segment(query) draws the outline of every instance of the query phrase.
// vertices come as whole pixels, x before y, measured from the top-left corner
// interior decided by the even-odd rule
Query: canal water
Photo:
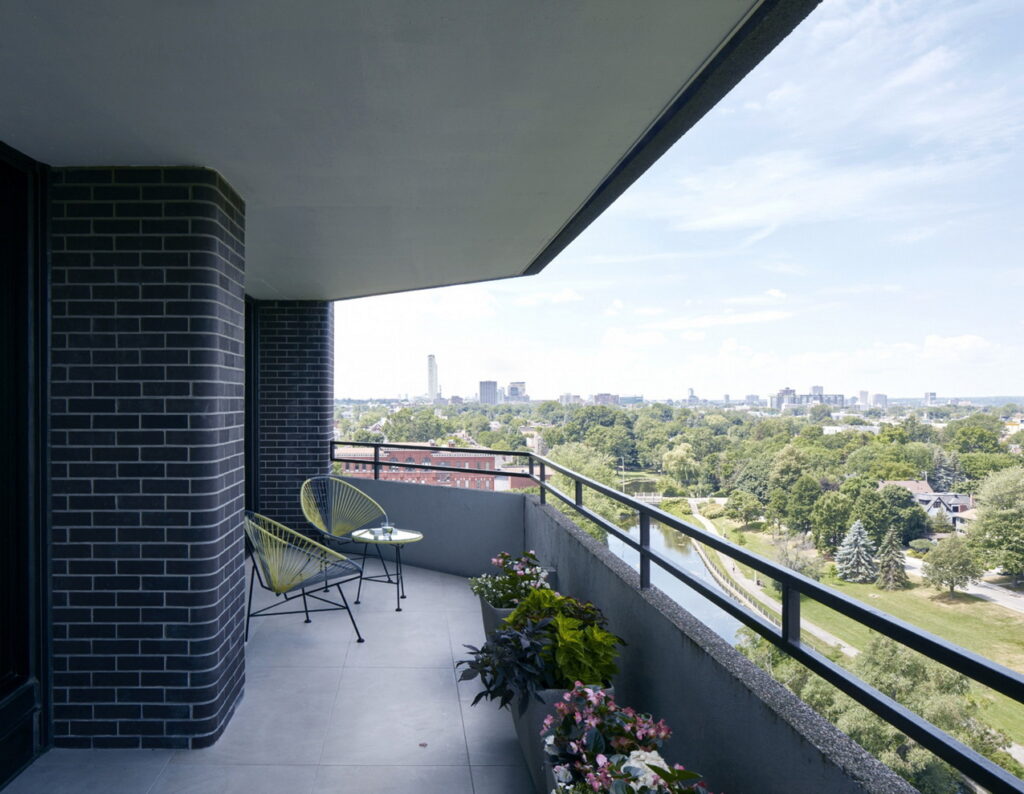
[[[741,623],[654,563],[650,566],[652,584],[663,591],[698,619],[710,627],[731,644],[735,644]],[[674,561],[681,568],[716,590],[725,594],[708,571],[686,535],[651,520],[651,547]],[[639,553],[615,537],[607,535],[608,549],[634,568],[639,571]],[[639,526],[635,525],[625,530],[632,538],[639,540]]]

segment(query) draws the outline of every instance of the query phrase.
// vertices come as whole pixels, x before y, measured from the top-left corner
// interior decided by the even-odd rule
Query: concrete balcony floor
[[[300,614],[254,619],[246,654],[246,691],[222,737],[212,748],[185,751],[52,749],[13,782],[4,794],[169,794],[174,791],[195,794],[336,794],[370,792],[377,794],[529,794],[531,787],[509,715],[487,702],[470,707],[476,683],[458,684],[453,662],[466,656],[463,643],[479,645],[483,637],[478,603],[462,578],[408,566],[403,612],[395,612],[395,588],[383,583],[364,583],[362,602],[353,609],[366,643],[358,644],[347,615],[341,611],[314,614],[308,626]],[[343,586],[350,603],[355,599],[355,583]],[[377,573],[380,562],[369,562],[367,572]],[[273,598],[262,590],[261,605]]]

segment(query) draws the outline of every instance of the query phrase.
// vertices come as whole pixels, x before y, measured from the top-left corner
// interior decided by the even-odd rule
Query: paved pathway
[[[726,555],[718,555],[730,574],[746,592],[749,597],[756,600],[781,614],[782,606],[780,602],[770,596],[754,581],[747,576],[734,560]],[[852,657],[859,653],[858,649],[844,642],[833,634],[814,624],[802,618],[800,627],[827,644],[839,647],[843,654]],[[699,512],[699,501],[694,498],[689,500],[694,515],[709,532],[721,536],[719,530],[713,523]]]

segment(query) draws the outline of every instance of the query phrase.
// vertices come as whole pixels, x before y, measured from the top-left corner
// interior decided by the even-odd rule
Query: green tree
[[[814,505],[810,518],[816,547],[821,553],[831,554],[835,552],[847,531],[854,502],[845,494],[835,491],[830,491],[821,495]],[[858,524],[862,532],[864,525]]]
[[[751,493],[744,491],[735,491],[728,499],[726,506],[726,516],[742,523],[745,527],[760,516],[763,508],[759,500]]]
[[[927,514],[916,502],[912,494],[906,489],[900,486],[888,485],[878,492],[882,499],[882,507],[883,525],[887,527],[898,527],[904,545],[914,539],[924,536],[927,532],[929,527]]]
[[[570,443],[554,448],[549,455],[550,459],[577,473],[606,485],[615,486],[617,477],[611,457],[580,443]],[[585,488],[584,493],[584,505],[612,523],[620,523],[622,516],[622,507],[611,498]],[[559,499],[548,500],[590,534],[603,541],[606,532],[595,524],[580,517],[578,513]],[[569,477],[560,473],[555,473],[550,480],[551,485],[571,498],[574,494],[574,481]]]
[[[951,593],[979,579],[984,571],[983,567],[966,541],[957,535],[941,540],[928,554],[923,565],[923,574],[926,582],[937,589],[948,588]]]
[[[905,556],[897,529],[890,529],[885,535],[880,546],[877,557],[878,577],[876,583],[879,588],[886,590],[897,590],[909,586],[910,581],[905,569]]]
[[[983,452],[990,453],[996,453],[1001,451],[999,443],[999,432],[974,424],[969,424],[967,419],[962,421],[950,423],[946,428],[944,434],[944,441],[949,448],[961,453]]]
[[[787,499],[787,509],[786,518],[788,527],[792,530],[798,532],[809,532],[812,527],[811,515],[815,504],[821,494],[821,488],[819,482],[814,478],[808,475],[802,475],[794,483]]]
[[[668,474],[684,485],[696,482],[699,472],[699,464],[693,455],[691,446],[685,442],[678,444],[663,455],[662,462],[662,468]]]
[[[854,522],[847,532],[836,554],[836,566],[839,577],[846,581],[863,583],[872,582],[877,578],[878,572],[874,559],[874,547],[863,526],[860,522]]]
[[[978,719],[979,706],[968,679],[886,638],[875,634],[851,666],[857,676],[988,758],[1018,774],[1021,767],[1005,751],[1011,745],[1008,737],[990,728]],[[751,630],[740,629],[739,650],[797,694],[802,699],[924,794],[956,794],[964,789],[963,781],[956,771],[831,685],[811,673]]]
[[[797,481],[805,472],[808,466],[807,456],[802,450],[793,444],[788,444],[775,455],[769,481],[769,488],[781,488],[785,490],[791,490]]]
[[[813,422],[827,422],[831,420],[832,410],[829,405],[821,404],[811,405],[808,414],[809,419]]]
[[[990,474],[982,483],[978,495],[978,519],[971,528],[971,539],[981,551],[986,562],[991,565],[998,566],[1017,580],[1024,574],[1024,467],[1015,467]]]
[[[780,488],[776,488],[771,490],[768,503],[766,510],[766,517],[776,531],[786,522],[788,513],[788,496],[786,491]]]
[[[960,455],[964,478],[972,481],[979,482],[991,473],[1020,465],[1020,459],[1007,453],[973,452]]]
[[[965,477],[960,464],[959,454],[954,451],[947,451],[937,446],[933,451],[932,466],[929,475],[929,481],[932,487],[938,492],[945,492],[952,491],[955,485]]]
[[[880,543],[890,527],[886,522],[886,505],[880,494],[876,489],[861,491],[854,500],[851,518],[862,523],[869,537],[877,547]]]

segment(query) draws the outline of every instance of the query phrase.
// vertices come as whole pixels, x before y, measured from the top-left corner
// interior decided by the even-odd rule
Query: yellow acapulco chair
[[[310,612],[347,610],[359,643],[364,641],[341,587],[342,583],[358,579],[361,573],[361,566],[339,553],[265,516],[249,511],[244,512],[244,529],[252,549],[253,562],[249,590],[244,641],[248,640],[250,618],[275,614],[305,614],[305,623],[311,623]],[[252,608],[253,589],[257,579],[261,586],[284,599],[254,612]],[[335,585],[341,600],[340,604],[323,596]],[[302,609],[280,609],[301,597]],[[329,605],[310,608],[308,598]]]
[[[378,503],[358,488],[335,476],[326,475],[310,478],[301,485],[300,495],[301,507],[306,518],[314,527],[330,536],[347,541],[348,534],[381,517],[386,518],[386,512]]]

